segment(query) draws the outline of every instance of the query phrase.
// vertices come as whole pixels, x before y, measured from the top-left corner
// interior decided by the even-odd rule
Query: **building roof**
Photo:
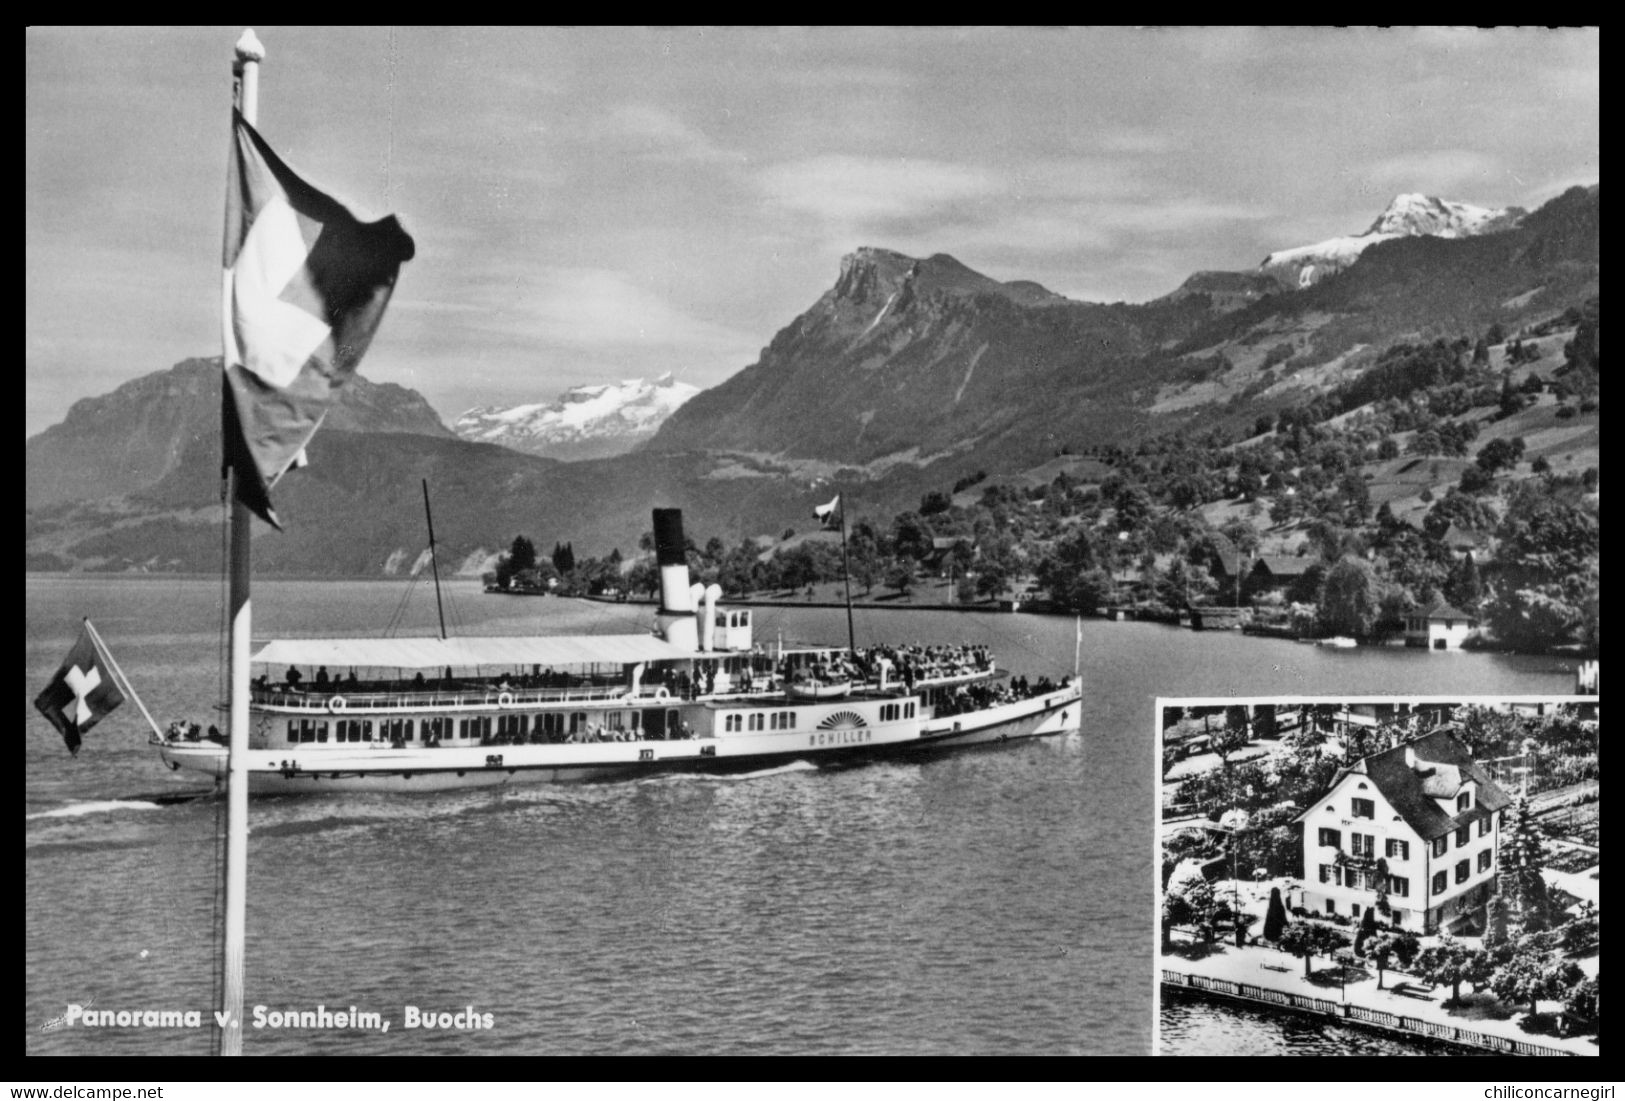
[[[1397,747],[1364,758],[1338,773],[1328,790],[1334,790],[1349,776],[1359,774],[1368,778],[1409,827],[1424,841],[1430,841],[1512,805],[1512,800],[1472,758],[1465,746],[1445,727]],[[1434,800],[1453,798],[1468,781],[1477,786],[1477,795],[1470,810],[1452,816],[1443,811]],[[1407,751],[1414,752],[1415,766],[1407,765]]]
[[[1262,571],[1277,577],[1295,577],[1303,575],[1318,559],[1308,556],[1280,555],[1259,555],[1253,568],[1254,572]]]
[[[1436,602],[1422,614],[1429,619],[1476,619],[1476,617],[1441,600]]]
[[[1219,531],[1209,531],[1205,537],[1213,550],[1208,560],[1217,564],[1219,573],[1223,576],[1233,576],[1241,571],[1244,557],[1230,538]]]
[[[343,638],[279,640],[268,643],[251,660],[258,664],[426,670],[479,668],[509,669],[527,665],[562,667],[600,664],[623,665],[651,661],[692,659],[696,654],[651,635],[578,635],[574,636],[348,639]]]

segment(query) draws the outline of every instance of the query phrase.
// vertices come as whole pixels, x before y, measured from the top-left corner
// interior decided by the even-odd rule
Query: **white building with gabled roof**
[[[1392,749],[1366,757],[1338,773],[1327,791],[1296,819],[1303,825],[1304,906],[1313,911],[1359,919],[1366,908],[1377,906],[1379,886],[1385,889],[1392,913],[1383,919],[1396,926],[1422,932],[1482,928],[1481,911],[1495,885],[1501,812],[1513,801],[1474,760],[1447,727]]]

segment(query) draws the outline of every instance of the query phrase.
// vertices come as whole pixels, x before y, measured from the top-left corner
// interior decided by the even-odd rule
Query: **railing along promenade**
[[[1300,1011],[1357,1021],[1372,1026],[1455,1044],[1504,1053],[1531,1056],[1567,1056],[1575,1053],[1522,1040],[1513,1039],[1372,1008],[1263,987],[1248,983],[1184,973],[1165,968],[1161,972],[1162,984],[1176,988],[1197,990],[1215,995],[1280,1006]]]

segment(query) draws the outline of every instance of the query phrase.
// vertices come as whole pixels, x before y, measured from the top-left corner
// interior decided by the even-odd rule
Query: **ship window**
[[[291,743],[297,743],[300,739],[300,725],[299,721],[289,721],[287,725],[287,741]]]
[[[328,725],[325,721],[317,724],[316,735],[316,742],[325,744],[328,740]]]
[[[761,713],[753,713],[748,716],[748,729],[752,731],[759,731],[764,729],[764,715]]]
[[[641,730],[641,722],[642,716],[640,711],[632,711],[630,714],[630,729],[636,731]]]
[[[916,713],[916,704],[910,700],[905,706],[905,717],[911,719],[915,717]]]
[[[740,730],[742,716],[735,714],[725,716],[724,732],[736,732]]]

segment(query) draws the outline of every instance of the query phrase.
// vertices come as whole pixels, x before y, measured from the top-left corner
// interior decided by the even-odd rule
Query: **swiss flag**
[[[354,372],[376,330],[394,288],[400,265],[414,256],[415,244],[394,216],[363,223],[342,204],[304,181],[281,160],[239,112],[233,111],[233,152],[229,166],[223,262],[224,369],[223,418],[226,466],[236,471],[239,500],[279,529],[268,490],[299,457],[316,430],[339,389]]]
[[[78,639],[51,681],[35,700],[35,706],[62,735],[71,753],[76,754],[81,743],[81,734],[125,701],[124,697],[86,626],[82,626]]]

